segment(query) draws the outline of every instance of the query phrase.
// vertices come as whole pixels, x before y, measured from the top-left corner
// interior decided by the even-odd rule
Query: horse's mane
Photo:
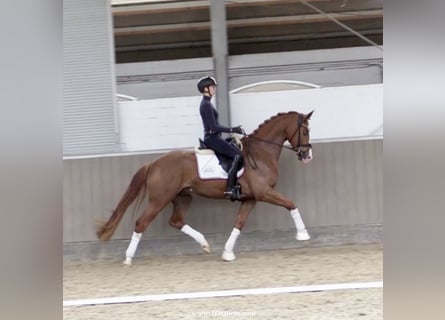
[[[258,126],[258,128],[253,131],[252,134],[253,135],[254,135],[266,125],[277,118],[284,116],[290,115],[293,114],[298,114],[298,112],[294,111],[290,111],[288,112],[282,112],[278,113],[275,115],[266,120]]]

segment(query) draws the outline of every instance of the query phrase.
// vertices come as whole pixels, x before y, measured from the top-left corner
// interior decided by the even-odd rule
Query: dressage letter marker
[[[252,295],[288,293],[314,292],[353,289],[382,288],[383,286],[383,281],[377,281],[376,282],[352,283],[316,285],[298,286],[284,287],[266,288],[244,289],[234,290],[212,291],[196,292],[182,293],[162,294],[134,296],[88,299],[68,300],[63,302],[63,307],[76,306],[85,306],[111,304],[135,303],[139,302],[158,301],[186,299],[203,298],[226,297]]]

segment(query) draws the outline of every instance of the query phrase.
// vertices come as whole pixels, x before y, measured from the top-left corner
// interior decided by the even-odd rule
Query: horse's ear
[[[315,110],[311,111],[309,114],[308,113],[305,117],[306,120],[310,120],[310,119],[312,115]]]

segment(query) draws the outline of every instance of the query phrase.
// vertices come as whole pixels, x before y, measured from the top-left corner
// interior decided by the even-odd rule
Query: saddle
[[[232,160],[226,156],[216,153],[211,149],[206,146],[204,142],[199,138],[199,146],[195,148],[195,153],[197,160],[198,174],[201,179],[228,179],[228,173]],[[241,167],[237,174],[237,178],[241,177],[244,172],[244,167]],[[241,148],[234,141],[228,143],[233,143],[237,148]]]
[[[231,163],[232,163],[232,159],[229,158],[221,154],[215,152],[206,145],[202,139],[199,139],[199,147],[194,151],[198,154],[203,154],[212,155],[212,154],[216,156],[221,166],[226,173],[229,171]],[[230,137],[225,139],[226,141],[241,151],[242,151],[242,144],[240,140],[233,137]]]

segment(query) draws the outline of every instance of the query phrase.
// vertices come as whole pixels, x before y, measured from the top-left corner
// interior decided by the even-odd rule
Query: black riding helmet
[[[197,85],[199,92],[203,93],[205,88],[210,86],[213,85],[217,85],[216,79],[210,76],[205,76],[198,81]]]

